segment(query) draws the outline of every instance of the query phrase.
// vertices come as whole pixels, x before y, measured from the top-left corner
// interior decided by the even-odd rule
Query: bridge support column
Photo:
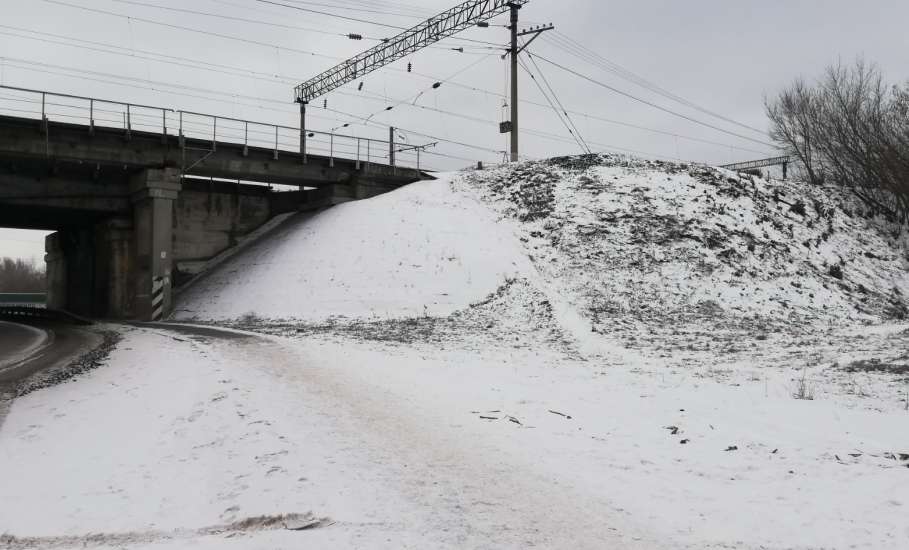
[[[161,319],[172,307],[173,248],[174,203],[182,187],[179,171],[174,169],[149,169],[134,177],[131,186],[134,214],[135,264],[134,277],[135,287],[135,316],[140,320],[156,321]]]
[[[134,308],[135,304],[132,266],[134,262],[133,243],[134,245],[133,222],[128,218],[114,218],[98,224],[95,228],[95,268],[96,276],[95,287],[96,311],[99,316],[117,319],[129,319],[135,316]]]
[[[63,272],[62,276],[56,275],[62,279],[62,301],[64,305],[62,309],[81,316],[90,317],[95,315],[95,297],[93,292],[95,287],[95,256],[94,235],[91,226],[68,228],[56,233],[62,254],[60,262]]]
[[[57,232],[49,235],[45,238],[45,250],[47,301],[47,308],[63,310],[67,307],[67,273],[66,262],[61,233]]]

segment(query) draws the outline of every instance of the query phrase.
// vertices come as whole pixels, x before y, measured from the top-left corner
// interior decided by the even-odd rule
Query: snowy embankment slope
[[[839,187],[814,188],[797,182],[773,181],[706,167],[640,160],[613,155],[528,163],[468,174],[457,188],[481,196],[504,217],[509,218],[547,281],[560,287],[576,308],[591,320],[597,330],[609,330],[612,323],[678,321],[693,317],[730,317],[801,322],[820,321],[838,323],[907,319],[909,299],[909,234],[903,228],[866,216],[865,208]]]
[[[761,179],[709,168],[608,156],[509,165],[488,171],[446,175],[440,181],[419,183],[375,199],[344,205],[285,225],[278,234],[215,271],[183,296],[175,318],[228,321],[250,313],[266,319],[323,320],[333,317],[382,318],[447,315],[497,291],[509,278],[528,279],[558,307],[565,302],[586,324],[569,332],[609,332],[619,325],[734,318],[737,322],[800,323],[868,323],[905,319],[909,309],[909,237],[905,231],[865,215],[864,209],[843,190]]]
[[[0,487],[0,533],[36,539],[0,539],[12,548],[252,548],[580,548],[724,550],[851,548],[869,550],[909,548],[909,431],[909,325],[900,324],[909,294],[905,232],[864,215],[846,195],[699,167],[600,156],[528,163],[454,175],[286,223],[276,235],[229,260],[182,295],[177,316],[279,335],[232,340],[152,329],[129,329],[106,367],[16,400],[0,433],[0,473],[14,472]],[[329,518],[308,532],[269,530],[247,517]]]
[[[174,316],[181,319],[226,320],[252,314],[271,319],[319,320],[334,317],[402,317],[426,315],[447,315],[487,296],[521,269],[526,260],[518,247],[497,229],[495,215],[476,202],[452,193],[446,180],[419,183],[370,200],[344,204],[312,216],[301,216],[284,225],[265,242],[259,243],[237,256],[184,292]]]

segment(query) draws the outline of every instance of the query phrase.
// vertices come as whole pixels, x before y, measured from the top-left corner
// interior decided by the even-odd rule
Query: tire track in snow
[[[280,380],[284,390],[311,409],[324,411],[323,421],[331,422],[334,433],[379,467],[362,475],[385,489],[400,493],[425,513],[422,526],[411,521],[407,528],[431,533],[436,548],[509,548],[528,547],[626,550],[663,548],[662,544],[645,535],[643,530],[617,512],[608,499],[546,477],[516,460],[494,442],[469,432],[449,429],[447,412],[431,409],[405,395],[397,395],[337,364],[322,364],[279,338],[261,337],[234,348],[250,367]]]

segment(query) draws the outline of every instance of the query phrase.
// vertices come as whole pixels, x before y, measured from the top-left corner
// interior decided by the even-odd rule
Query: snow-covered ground
[[[231,340],[192,337],[160,330],[132,329],[110,359],[110,364],[75,381],[17,399],[0,435],[0,471],[11,473],[0,488],[3,531],[28,539],[9,542],[10,548],[108,546],[183,548],[190,537],[199,547],[526,548],[904,548],[909,536],[905,515],[909,480],[905,462],[887,456],[906,444],[906,412],[846,407],[836,399],[794,400],[785,377],[773,376],[735,386],[686,370],[619,369],[543,352],[502,348],[479,352],[328,339],[292,340],[277,337]],[[203,536],[197,531],[255,517],[287,514],[324,519],[320,527],[304,532],[253,529]]]
[[[70,382],[17,398],[0,430],[0,473],[0,527],[10,547],[273,548],[794,548],[909,548],[909,327],[905,320],[909,282],[906,232],[868,215],[838,191],[744,177],[714,169],[604,157],[563,159],[454,175],[291,221],[269,240],[249,247],[184,293],[176,319],[248,330],[243,337],[202,336],[156,328],[129,328],[105,365]]]

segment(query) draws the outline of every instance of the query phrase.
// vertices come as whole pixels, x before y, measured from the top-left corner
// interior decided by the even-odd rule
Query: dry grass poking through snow
[[[518,231],[537,267],[552,281],[563,287],[599,331],[609,331],[616,323],[676,326],[705,319],[796,326],[815,322],[844,324],[904,321],[909,315],[909,234],[902,228],[870,214],[844,190],[834,187],[814,188],[795,182],[771,181],[712,168],[611,156],[590,156],[520,164],[474,173],[464,178],[460,188],[478,193],[502,214],[519,222]]]

